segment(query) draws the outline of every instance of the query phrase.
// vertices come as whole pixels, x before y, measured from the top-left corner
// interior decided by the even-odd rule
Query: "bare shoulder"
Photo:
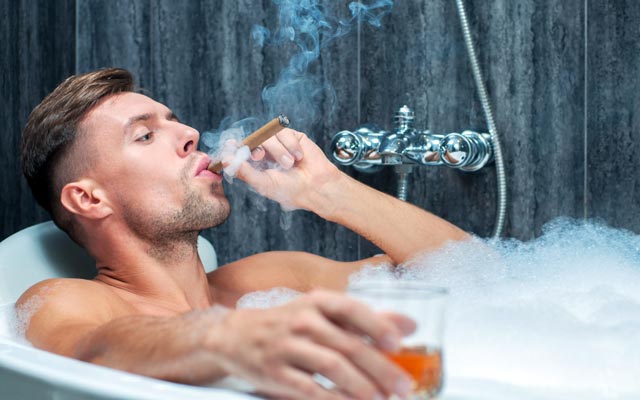
[[[234,294],[234,297],[239,297],[248,292],[269,289],[275,287],[282,286],[305,292],[315,288],[324,288],[334,290],[344,290],[347,285],[349,275],[369,264],[377,264],[390,261],[389,257],[377,257],[350,262],[341,262],[309,253],[292,251],[274,251],[253,255],[225,265],[209,273],[209,280],[213,292]]]
[[[36,284],[27,290],[16,302],[16,313],[21,324],[23,332],[27,339],[37,347],[68,355],[71,343],[90,330],[109,321],[125,311],[127,307],[118,296],[103,285],[94,281],[79,279],[56,278],[43,281]]]
[[[115,294],[103,285],[97,282],[84,279],[62,278],[54,278],[45,280],[37,283],[29,288],[25,293],[23,293],[16,303],[16,307],[25,307],[30,303],[34,305],[37,303],[41,306],[50,304],[55,305],[74,304],[73,309],[81,309],[93,306],[100,302],[108,302],[116,298]]]

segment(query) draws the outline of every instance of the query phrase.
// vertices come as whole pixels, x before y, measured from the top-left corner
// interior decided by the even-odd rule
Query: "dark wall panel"
[[[467,1],[469,19],[504,148],[510,200],[506,234],[526,240],[540,234],[542,224],[558,215],[598,217],[614,225],[640,232],[640,214],[635,199],[640,198],[637,174],[640,151],[639,125],[640,5],[633,1]],[[112,65],[131,69],[150,96],[172,107],[181,118],[201,131],[216,129],[225,116],[237,119],[254,115],[266,120],[261,100],[261,88],[275,81],[291,54],[297,51],[295,46],[259,47],[250,37],[255,23],[273,28],[279,15],[272,1],[210,1],[41,0],[0,2],[2,41],[0,63],[2,77],[0,156],[2,186],[11,189],[0,192],[1,238],[48,217],[35,204],[19,172],[18,152],[19,134],[31,109],[67,75]],[[369,121],[390,128],[394,111],[405,103],[415,109],[417,126],[437,133],[487,128],[474,85],[454,1],[397,1],[378,29],[367,25],[327,44],[310,68],[323,82],[319,105],[321,119],[304,128],[325,149],[334,133]],[[225,186],[234,212],[225,224],[204,233],[216,244],[222,262],[269,249],[299,249],[348,261],[377,251],[348,230],[323,221],[307,212],[282,213],[278,205],[258,197],[240,183]],[[409,200],[483,237],[491,233],[495,216],[495,173],[492,168],[471,175],[443,168],[420,167],[412,174]],[[347,167],[346,172],[383,191],[395,193],[396,179],[391,168],[375,176],[357,173]],[[346,19],[349,11],[341,2],[337,12]],[[585,26],[589,45],[585,49]],[[325,0],[335,9],[336,1]],[[291,117],[295,127],[297,110]]]
[[[557,215],[581,216],[583,185],[583,59],[584,51],[582,2],[498,1],[494,2],[466,1],[470,25],[494,110],[498,130],[502,136],[510,198],[506,234],[525,240],[539,234],[541,225]],[[414,108],[418,127],[431,129],[435,133],[459,132],[464,129],[486,130],[486,124],[474,83],[454,2],[396,2],[393,12],[380,30],[364,29],[362,55],[363,94],[361,98],[364,122],[378,122],[390,127],[394,110],[406,103]],[[491,234],[495,216],[495,175],[493,168],[471,174],[443,168],[421,167],[413,173],[410,195],[411,201],[481,236]],[[374,185],[392,193],[395,189],[395,176],[389,171],[384,177],[363,177]]]
[[[146,0],[137,1],[119,0],[111,1],[77,1],[77,73],[83,73],[100,68],[113,67],[119,67],[128,69],[136,75],[138,84],[142,87],[147,87],[152,83],[150,31],[151,27],[150,12],[150,1]]]
[[[622,1],[590,1],[588,12],[588,38],[589,42],[588,61],[588,216],[602,219],[610,224],[640,233],[640,155],[640,61],[640,3],[632,0]]]
[[[0,179],[3,188],[0,192],[0,240],[22,228],[49,218],[46,212],[37,206],[20,171],[19,150],[21,131],[32,108],[59,83],[74,71],[75,57],[75,0],[61,0],[53,2],[44,0],[32,1],[0,1],[0,14],[3,18],[0,28],[2,43],[0,47],[0,84],[2,91],[0,98]]]

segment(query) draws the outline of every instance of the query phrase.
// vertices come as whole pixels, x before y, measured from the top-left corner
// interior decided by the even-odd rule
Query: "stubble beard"
[[[197,251],[197,239],[199,231],[219,225],[228,218],[230,211],[229,202],[223,194],[218,184],[211,184],[209,193],[204,197],[196,188],[189,185],[190,181],[187,173],[183,173],[181,181],[184,193],[184,204],[180,209],[168,210],[158,213],[143,206],[139,207],[125,208],[124,217],[127,224],[136,234],[151,243],[149,253],[156,258],[164,259],[187,256],[186,252]],[[190,169],[185,168],[186,172]]]
[[[204,199],[195,190],[188,190],[185,194],[185,203],[182,209],[167,213],[156,220],[153,224],[157,226],[155,230],[157,236],[167,236],[197,233],[202,230],[219,225],[226,220],[229,214],[229,204],[226,198],[216,196],[214,200],[208,199]],[[215,187],[212,185],[210,194],[215,194]]]

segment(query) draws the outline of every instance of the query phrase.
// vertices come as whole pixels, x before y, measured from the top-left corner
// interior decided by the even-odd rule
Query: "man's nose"
[[[188,155],[193,152],[197,150],[197,148],[199,137],[199,132],[195,129],[185,125],[182,128],[182,133],[179,137],[178,150],[179,155],[183,157]]]

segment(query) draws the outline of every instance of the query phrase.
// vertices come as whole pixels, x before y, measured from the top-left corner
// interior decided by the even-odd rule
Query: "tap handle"
[[[451,133],[445,136],[440,145],[440,157],[443,163],[451,167],[461,169],[467,171],[477,171],[489,162],[492,157],[492,150],[490,136],[486,134],[469,131],[465,131],[462,133]]]
[[[330,146],[332,158],[339,164],[344,165],[353,165],[359,170],[374,171],[369,168],[371,165],[382,164],[382,159],[378,152],[381,138],[385,137],[388,133],[374,125],[363,125],[354,131],[342,131],[336,134],[332,140]]]
[[[465,166],[469,161],[471,157],[471,145],[468,139],[459,133],[450,133],[443,138],[440,149],[441,160],[448,166],[456,168]]]
[[[363,153],[364,143],[361,137],[353,132],[345,130],[336,134],[332,140],[330,147],[331,149],[333,159],[338,163],[342,165],[351,165],[360,161],[363,157]]]

